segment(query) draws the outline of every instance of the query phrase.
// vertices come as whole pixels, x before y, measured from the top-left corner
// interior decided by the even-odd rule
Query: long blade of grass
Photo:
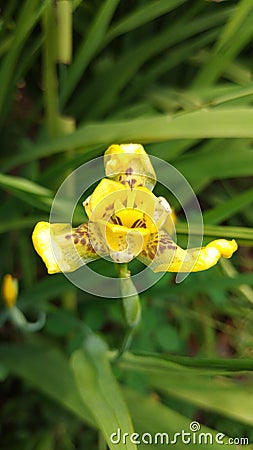
[[[240,32],[242,27],[244,26],[244,22],[247,17],[252,11],[252,2],[249,0],[241,0],[237,6],[235,10],[230,19],[222,29],[219,38],[216,43],[214,51],[219,51],[223,47],[230,44],[234,40],[235,36],[238,36],[238,32]]]
[[[48,215],[44,215],[40,214],[41,215],[33,216],[22,217],[18,216],[17,218],[5,220],[1,220],[0,225],[0,233],[7,233],[11,231],[9,230],[19,230],[28,229],[32,230],[32,229],[38,221],[47,221],[48,219]]]
[[[67,80],[61,93],[61,105],[63,106],[71,95],[83,73],[94,56],[105,37],[106,32],[111,19],[120,0],[106,0],[102,5],[95,17],[90,29],[80,45],[76,55],[70,68],[69,68]]]
[[[0,94],[0,124],[1,126],[8,110],[7,106],[12,95],[12,92],[15,87],[15,78],[14,76],[18,60],[25,42],[34,27],[40,18],[43,11],[49,1],[50,0],[46,0],[41,6],[39,0],[27,0],[22,6],[17,22],[15,31],[10,49],[5,57],[0,70],[0,87],[1,85]]]
[[[220,238],[218,237],[239,239],[243,241],[253,241],[253,228],[230,226],[206,225],[205,225],[204,232],[205,237],[213,237]],[[182,223],[177,223],[177,232],[180,234],[188,234],[188,228],[186,224]],[[197,235],[199,233],[198,229],[194,230],[194,226],[190,229],[192,233],[196,232]]]
[[[217,206],[210,210],[206,211],[203,215],[204,222],[210,225],[215,225],[231,217],[251,204],[253,200],[253,188],[239,194],[223,203]]]
[[[113,374],[106,354],[107,348],[101,339],[92,335],[87,341],[84,349],[75,351],[71,358],[71,362],[77,385],[81,396],[84,402],[90,410],[105,438],[110,449],[116,448],[110,437],[119,427],[122,432],[133,433],[133,427],[128,410],[119,387]],[[120,450],[127,449],[132,450],[136,450],[136,445],[130,442],[124,443],[119,442],[117,446]]]
[[[223,22],[226,15],[224,14],[219,15],[215,14],[207,17],[205,16],[194,20],[186,26],[183,16],[180,25],[166,29],[148,39],[144,39],[142,42],[123,54],[121,58],[110,68],[101,80],[101,76],[96,77],[89,90],[89,92],[85,92],[86,101],[90,104],[88,117],[97,117],[107,111],[115,101],[115,97],[119,94],[120,90],[124,87],[144,63],[156,55],[160,55],[161,52],[183,41],[185,46],[184,41],[204,30],[209,30],[213,28],[217,28],[217,23]],[[182,53],[180,61],[185,59],[185,52]],[[96,98],[93,97],[96,92]]]
[[[17,177],[12,177],[14,176],[0,174],[0,186],[1,186],[6,189],[14,189],[19,190],[25,192],[29,194],[44,196],[52,196],[52,192],[48,189],[33,182],[25,178]]]
[[[119,21],[116,24],[112,25],[105,37],[103,45],[107,45],[111,40],[118,36],[128,32],[139,27],[140,26],[175,9],[179,6],[186,2],[186,0],[170,0],[170,3],[166,0],[159,0],[154,3],[146,3],[145,6],[141,6],[137,8],[132,12],[126,15]]]
[[[253,417],[251,413],[253,406],[253,393],[250,384],[246,388],[230,381],[224,378],[220,380],[216,379],[204,380],[198,377],[194,382],[189,376],[176,377],[170,378],[170,385],[168,382],[168,376],[161,376],[154,373],[150,376],[152,377],[151,385],[173,398],[178,398],[209,411],[213,411],[223,415],[240,421],[241,422],[253,426]],[[177,390],[177,387],[180,382],[181,388]]]
[[[252,38],[253,34],[252,24],[253,18],[253,9],[251,0],[243,0],[238,5],[226,27],[222,31],[222,33],[216,45],[209,61],[199,73],[194,82],[194,86],[207,86],[215,82],[223,72],[225,68],[238,54]],[[240,35],[240,39],[237,38],[238,34]]]
[[[247,359],[233,358],[224,360],[219,358],[209,358],[197,357],[193,358],[188,356],[166,355],[162,355],[154,353],[129,353],[125,354],[119,364],[123,368],[129,370],[136,370],[140,371],[145,370],[156,370],[163,374],[165,374],[170,371],[177,372],[184,374],[195,373],[200,375],[213,374],[220,375],[226,373],[234,373],[253,372],[253,363],[251,359]]]
[[[206,178],[210,180],[220,179],[243,176],[251,176],[253,171],[252,167],[252,151],[247,141],[239,140],[221,140],[215,143],[213,149],[210,145],[209,151],[197,152],[193,155],[186,155],[174,163],[176,167],[187,179],[191,183],[195,186],[196,182]]]
[[[124,392],[132,414],[134,423],[139,433],[139,440],[138,449],[145,450],[149,441],[149,433],[152,437],[153,447],[154,449],[163,450],[166,445],[169,447],[170,445],[177,449],[182,449],[182,441],[179,435],[175,435],[181,431],[179,430],[190,430],[190,425],[191,419],[165,405],[158,399],[151,395],[144,395],[128,388],[124,388]],[[215,449],[219,450],[220,446],[215,440],[216,432],[201,424],[201,433],[208,433],[210,441],[205,443],[205,448],[209,450]],[[192,442],[189,440],[186,447],[193,450],[197,447],[192,438]],[[142,436],[145,436],[146,443],[142,441]],[[201,443],[199,443],[199,447],[202,447]],[[237,446],[231,446],[235,448]]]
[[[53,139],[44,143],[30,146],[4,165],[2,169],[7,170],[19,164],[34,160],[38,158],[77,148],[85,148],[91,146],[101,144],[105,147],[113,142],[138,142],[145,143],[160,142],[172,139],[191,139],[222,137],[227,138],[231,137],[236,138],[253,138],[253,110],[250,108],[235,108],[233,109],[213,109],[176,115],[174,117],[164,116],[157,116],[149,118],[129,120],[129,121],[98,123],[89,124],[81,127],[72,134]],[[243,161],[243,170],[244,174],[252,173],[252,167],[251,163],[253,156],[252,152],[247,151],[248,163],[248,168],[244,167],[245,161]],[[92,153],[91,147],[87,152],[86,156]],[[227,173],[232,173],[227,163]],[[232,168],[233,171],[237,169]]]
[[[33,385],[37,389],[49,396],[69,410],[73,412],[86,423],[92,426],[96,425],[88,410],[82,401],[74,380],[74,377],[67,360],[61,352],[55,348],[53,348],[42,341],[38,342],[28,343],[13,345],[2,345],[0,348],[1,361],[10,372],[15,374]],[[43,381],[40,375],[43,373]]]
[[[58,35],[57,25],[56,10],[52,2],[50,2],[45,10],[42,19],[44,40],[43,51],[43,80],[45,88],[43,93],[44,95],[44,103],[47,129],[50,136],[51,137],[58,135],[58,118],[59,112],[58,89],[58,81],[56,68]]]

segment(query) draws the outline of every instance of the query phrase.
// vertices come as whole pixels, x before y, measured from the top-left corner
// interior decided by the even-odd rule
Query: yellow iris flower
[[[127,263],[136,257],[155,272],[193,272],[205,270],[216,264],[221,256],[229,259],[238,248],[235,240],[229,241],[222,239],[214,240],[204,247],[184,250],[175,243],[171,237],[174,224],[174,215],[167,201],[162,197],[156,197],[152,192],[156,179],[155,173],[149,158],[142,146],[138,144],[127,144],[123,145],[112,145],[105,153],[105,170],[107,178],[102,179],[91,195],[84,203],[85,208],[89,221],[73,229],[69,224],[50,224],[46,222],[40,222],[36,225],[32,236],[34,247],[45,263],[50,274],[61,272],[72,272],[88,262],[101,257],[110,257],[115,263]]]

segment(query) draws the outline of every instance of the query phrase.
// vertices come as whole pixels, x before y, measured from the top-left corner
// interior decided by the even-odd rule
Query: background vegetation
[[[202,425],[201,430],[221,431],[228,436],[253,438],[252,281],[252,199],[253,151],[252,65],[253,7],[252,0],[231,0],[220,2],[197,0],[55,0],[10,0],[1,4],[0,29],[0,74],[1,184],[2,196],[0,209],[1,255],[1,273],[12,273],[19,281],[19,295],[17,305],[32,322],[42,312],[46,313],[46,325],[36,333],[24,332],[10,321],[2,323],[0,353],[1,401],[1,450],[106,449],[105,439],[119,427],[131,433],[131,419],[137,432],[167,432],[172,434],[183,429],[188,431],[190,422],[197,419]],[[79,291],[62,275],[48,276],[44,266],[32,247],[31,234],[36,221],[47,220],[54,194],[68,173],[81,164],[103,153],[109,144],[121,142],[138,142],[144,144],[147,151],[173,164],[189,181],[197,195],[204,212],[205,240],[220,237],[236,239],[240,248],[231,261],[224,261],[209,271],[190,275],[181,285],[174,284],[174,275],[166,274],[157,285],[141,295],[143,318],[130,352],[116,365],[110,366],[110,351],[119,347],[125,327],[120,301],[97,298]],[[178,217],[177,230],[182,241],[188,230],[178,205],[174,204]],[[133,444],[111,447],[135,449]],[[2,322],[6,309],[2,301]],[[220,448],[218,443],[205,448]]]

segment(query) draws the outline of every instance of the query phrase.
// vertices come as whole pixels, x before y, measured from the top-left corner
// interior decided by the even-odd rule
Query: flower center
[[[127,208],[116,212],[111,216],[110,221],[112,224],[123,226],[127,228],[151,228],[153,223],[152,222],[150,218],[143,212],[136,209],[131,208]]]
[[[120,210],[116,210],[105,225],[103,234],[109,249],[111,256],[118,262],[127,262],[140,253],[145,246],[150,235],[156,228],[156,227],[151,218],[144,212],[134,208],[125,208]]]

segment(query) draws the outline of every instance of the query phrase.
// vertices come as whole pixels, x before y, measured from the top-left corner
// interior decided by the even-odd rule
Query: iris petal
[[[122,184],[112,180],[102,179],[91,195],[83,204],[86,210],[86,212],[92,222],[96,222],[99,220],[108,221],[116,214],[117,216],[123,215],[125,210],[128,217],[130,212],[136,211],[134,215],[138,215],[138,211],[145,214],[145,215],[153,220],[153,217],[158,205],[160,205],[160,200],[151,192],[146,187],[139,186],[132,190],[127,186],[123,186]],[[127,220],[128,224],[124,223],[122,224],[130,227],[131,229],[132,223],[130,226]]]
[[[152,190],[156,183],[156,176],[148,155],[140,144],[126,144],[118,145],[114,144],[109,147],[105,153],[104,157],[105,165],[105,171],[107,177],[122,183],[123,185],[127,185],[131,188],[135,188],[137,186],[144,186],[151,190]]]
[[[206,246],[201,248],[194,248],[185,250],[178,246],[164,230],[161,230],[157,233],[151,234],[145,249],[139,254],[138,259],[145,264],[150,266],[151,269],[155,272],[196,272],[205,270],[215,265],[221,257],[230,258],[237,249],[237,245],[234,240],[230,241],[223,239],[216,240],[211,242]]]
[[[61,272],[72,272],[85,264],[100,257],[95,250],[95,244],[99,247],[97,250],[106,254],[105,249],[101,243],[98,236],[94,232],[89,229],[88,224],[83,224],[76,228],[71,228],[71,226],[67,224],[51,224],[47,222],[39,222],[35,227],[32,237],[34,247],[43,260],[50,274]]]
[[[230,258],[237,248],[236,242],[223,239],[212,241],[206,247],[183,250],[172,239],[176,218],[167,201],[162,197],[157,197],[151,192],[156,182],[156,176],[150,160],[143,147],[139,144],[111,145],[105,153],[104,160],[106,174],[107,178],[102,179],[91,195],[86,200],[83,204],[90,222],[73,229],[69,224],[50,224],[46,222],[39,222],[36,226],[32,235],[34,247],[45,263],[49,273],[70,272],[95,259],[110,255],[115,262],[127,262],[136,257],[149,266],[155,272],[192,272],[205,270],[216,264],[221,256]]]

